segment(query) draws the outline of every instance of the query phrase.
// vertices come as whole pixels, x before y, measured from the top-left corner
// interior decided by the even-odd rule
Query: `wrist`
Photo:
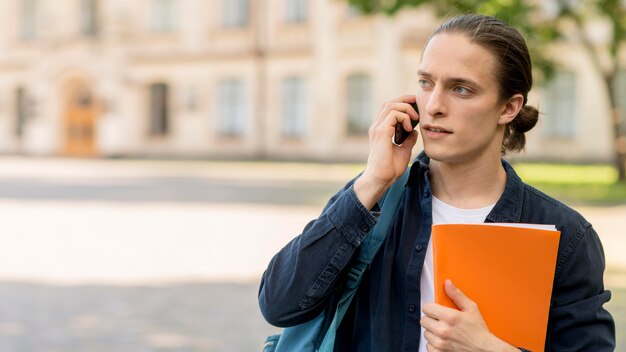
[[[363,174],[356,180],[353,186],[356,196],[366,209],[371,210],[378,201],[383,195],[390,186],[390,184],[374,180],[368,177]]]
[[[486,347],[482,350],[485,352],[520,352],[520,349],[509,344],[500,339],[495,335],[489,332],[489,337],[487,342],[482,346]]]
[[[496,336],[492,334],[491,335],[492,337],[491,342],[489,345],[490,347],[486,350],[488,351],[501,352],[518,352],[521,350],[520,349],[511,345],[500,339]]]

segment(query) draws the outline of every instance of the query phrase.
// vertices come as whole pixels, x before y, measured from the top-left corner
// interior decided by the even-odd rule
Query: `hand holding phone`
[[[395,127],[395,133],[393,139],[393,143],[396,145],[400,145],[407,139],[411,132],[406,131],[401,123],[397,123]],[[411,119],[411,124],[413,128],[413,129],[418,125],[419,121],[416,121]],[[419,113],[418,108],[416,103],[411,103],[410,105],[412,106],[415,111]]]

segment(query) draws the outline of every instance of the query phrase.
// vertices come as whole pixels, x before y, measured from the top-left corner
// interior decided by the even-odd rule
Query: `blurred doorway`
[[[91,88],[81,80],[75,80],[68,83],[65,98],[65,106],[64,135],[65,140],[63,153],[68,156],[90,157],[96,155],[95,140],[95,130],[97,114],[97,109]]]

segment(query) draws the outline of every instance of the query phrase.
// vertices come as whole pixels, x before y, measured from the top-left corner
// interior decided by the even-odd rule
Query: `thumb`
[[[446,293],[448,297],[452,300],[461,311],[466,311],[472,309],[476,304],[471,300],[457,287],[453,283],[450,279],[446,279],[444,284]]]

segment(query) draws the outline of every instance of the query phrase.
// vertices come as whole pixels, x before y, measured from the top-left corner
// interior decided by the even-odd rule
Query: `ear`
[[[524,98],[523,98],[522,94],[515,94],[507,100],[503,106],[501,112],[500,117],[497,124],[505,125],[511,122],[517,115],[523,106],[524,102]]]

